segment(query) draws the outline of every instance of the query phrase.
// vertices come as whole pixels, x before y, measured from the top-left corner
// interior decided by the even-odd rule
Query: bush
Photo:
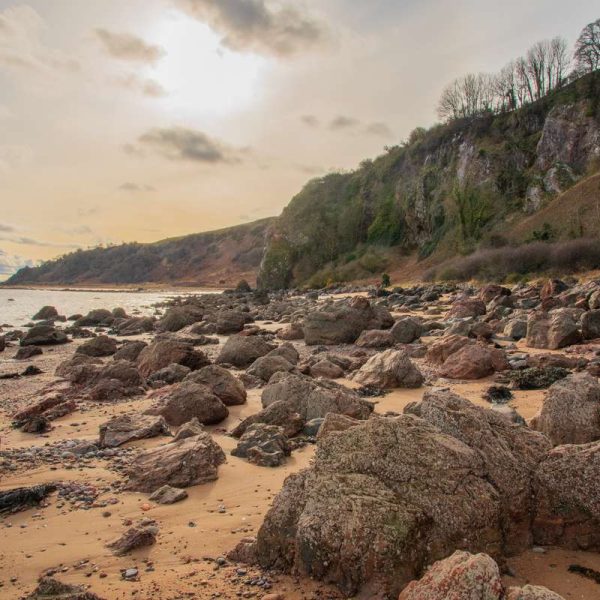
[[[569,241],[552,243],[538,241],[515,247],[507,247],[496,249],[480,250],[468,256],[449,261],[423,275],[424,280],[465,281],[474,280],[503,282],[509,278],[513,281],[531,274],[568,274],[600,268],[600,239],[578,239]]]

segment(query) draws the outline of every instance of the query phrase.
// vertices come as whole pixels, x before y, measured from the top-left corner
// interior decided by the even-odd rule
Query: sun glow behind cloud
[[[195,114],[227,115],[244,109],[257,101],[261,88],[261,83],[268,69],[268,60],[257,55],[232,52],[221,45],[219,38],[209,27],[181,15],[171,13],[152,33],[152,39],[166,49],[166,54],[155,69],[151,69],[151,74],[168,93],[162,101],[168,109]]]

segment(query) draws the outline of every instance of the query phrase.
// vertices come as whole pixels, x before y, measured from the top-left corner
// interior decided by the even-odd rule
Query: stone
[[[534,513],[533,528],[534,542],[539,545],[557,545],[577,549],[596,551],[600,550],[600,441],[587,444],[558,446],[549,452],[537,468],[534,479],[534,488],[536,507]]]
[[[28,330],[24,337],[21,338],[20,343],[21,346],[26,346],[33,345],[37,346],[44,345],[58,345],[66,343],[70,340],[64,332],[58,330],[54,327],[49,325],[36,325]]]
[[[286,360],[293,365],[297,364],[299,360],[299,354],[295,347],[290,343],[284,343],[269,352],[266,356],[268,357],[275,356],[282,357]]]
[[[220,399],[206,386],[189,381],[175,385],[171,391],[155,406],[147,410],[145,414],[162,415],[169,425],[181,425],[195,417],[204,425],[216,424],[227,418],[229,411]]]
[[[50,320],[54,319],[59,316],[57,309],[53,306],[44,306],[33,316],[33,320]]]
[[[15,360],[26,360],[30,359],[35,356],[41,355],[43,352],[41,348],[37,346],[25,346],[19,348],[15,356]]]
[[[94,309],[89,311],[87,315],[76,320],[74,324],[78,327],[95,326],[103,324],[111,324],[114,320],[112,312],[106,309]]]
[[[204,426],[201,424],[197,417],[195,417],[188,421],[179,427],[173,439],[174,442],[191,437],[203,434],[205,430]]]
[[[527,321],[523,319],[511,319],[506,325],[504,329],[504,335],[509,338],[513,340],[517,341],[527,336]]]
[[[268,355],[259,358],[254,361],[251,366],[247,369],[247,373],[260,379],[267,383],[275,372],[289,372],[294,370],[295,366],[283,357],[279,356]]]
[[[569,371],[561,367],[548,366],[544,367],[531,367],[511,372],[509,375],[513,388],[518,389],[527,390],[542,389],[547,388],[559,380],[563,379],[569,375]]]
[[[582,335],[585,340],[595,339],[600,338],[600,310],[591,310],[584,313],[581,319],[581,325]]]
[[[321,377],[329,379],[335,379],[344,377],[344,370],[338,365],[327,359],[323,359],[310,366],[310,374],[314,377]]]
[[[247,398],[247,394],[244,386],[242,382],[228,371],[219,365],[209,365],[187,375],[184,381],[190,381],[205,385],[227,406],[232,406],[244,404]]]
[[[576,322],[569,309],[560,309],[547,313],[539,311],[530,314],[528,320],[526,345],[529,347],[538,348],[557,349],[581,342],[582,338]]]
[[[175,363],[173,363],[151,374],[148,378],[148,382],[151,384],[165,384],[169,385],[183,381],[191,371],[188,367]]]
[[[283,463],[286,457],[290,455],[291,451],[287,438],[282,427],[259,423],[249,426],[241,437],[236,447],[231,451],[231,455],[242,458],[246,458],[251,462],[260,466],[277,466]],[[254,452],[257,448],[261,452]]]
[[[85,590],[83,586],[72,585],[63,583],[51,577],[43,577],[38,580],[38,585],[34,591],[23,599],[26,600],[103,600],[99,596],[94,593]]]
[[[282,340],[292,341],[293,340],[299,340],[304,338],[304,332],[301,323],[291,323],[277,331],[277,337]]]
[[[524,587],[512,587],[508,589],[504,600],[565,600],[562,596],[542,586],[525,585]]]
[[[566,377],[551,385],[547,390],[540,413],[534,417],[531,423],[532,428],[545,434],[551,440],[554,445],[567,444],[583,444],[600,440],[600,385],[597,378],[585,373],[577,373]]]
[[[139,454],[133,461],[128,470],[129,480],[126,487],[130,490],[150,493],[165,485],[180,488],[184,488],[205,483],[216,480],[218,476],[218,466],[226,461],[225,455],[220,447],[212,438],[208,432],[204,432],[199,435],[156,447]]]
[[[82,344],[77,348],[76,353],[94,357],[104,357],[114,355],[117,350],[117,343],[115,339],[104,335],[101,335],[90,339]]]
[[[149,500],[158,503],[156,504],[169,505],[179,502],[187,498],[188,494],[186,490],[173,487],[169,485],[164,485],[150,495]]]
[[[391,329],[391,334],[394,341],[396,343],[408,344],[420,338],[422,331],[421,323],[412,317],[407,317],[397,320]]]
[[[479,291],[478,297],[487,305],[491,301],[500,296],[508,297],[512,293],[510,289],[496,284],[487,284],[482,287]]]
[[[456,299],[452,304],[451,308],[446,317],[448,319],[464,319],[464,318],[481,316],[485,315],[486,311],[485,303],[480,299],[465,297],[463,296]]]
[[[443,365],[440,371],[440,376],[450,379],[479,379],[492,374],[496,371],[508,370],[509,366],[504,351],[478,343],[471,345],[465,345],[457,351],[450,355]]]
[[[398,388],[419,388],[423,383],[424,379],[420,371],[412,362],[406,352],[390,349],[374,355],[353,375],[353,380],[363,385],[381,389]]]
[[[150,546],[156,543],[156,536],[159,529],[155,526],[146,526],[132,527],[127,530],[117,539],[107,544],[107,547],[117,556],[122,556],[136,549],[143,547]]]
[[[117,350],[113,356],[114,360],[126,360],[131,362],[135,362],[141,352],[148,344],[143,341],[131,341],[125,343]]]
[[[357,297],[348,302],[342,301],[325,306],[318,310],[310,312],[305,316],[303,328],[306,345],[318,345],[353,344],[364,330],[367,329],[375,314],[367,298]]]
[[[120,400],[142,394],[144,390],[138,387],[127,387],[124,383],[117,379],[102,379],[95,384],[89,391],[88,398],[93,401],[100,402],[107,402]]]
[[[0,491],[0,514],[9,513],[13,513],[27,509],[36,506],[50,494],[56,490],[57,486],[51,483],[49,484],[42,484],[29,487],[23,487],[4,490]]]
[[[99,431],[99,446],[106,448],[114,448],[131,441],[155,437],[162,435],[169,435],[169,430],[167,424],[163,418],[159,416],[139,415],[132,416],[126,415],[114,417],[107,422],[101,425]]]
[[[439,365],[443,364],[448,358],[450,356],[459,350],[464,346],[474,344],[474,341],[465,336],[459,335],[452,335],[448,336],[445,336],[433,342],[427,349],[426,358],[428,362]]]
[[[333,413],[328,413],[323,420],[322,424],[319,428],[317,436],[317,441],[332,433],[345,431],[360,424],[362,421],[344,415]]]
[[[168,366],[173,363],[180,364],[194,370],[198,369],[210,363],[204,353],[195,349],[190,345],[180,342],[169,340],[155,342],[148,346],[141,351],[137,359],[137,367],[142,376],[147,377],[163,368]]]
[[[70,358],[60,363],[55,370],[55,376],[68,380],[74,384],[87,384],[96,380],[102,366],[101,360],[76,353]]]
[[[216,333],[223,335],[237,333],[243,330],[245,324],[251,322],[252,320],[249,314],[244,312],[233,310],[223,310],[218,313],[216,323]]]
[[[122,360],[116,360],[106,364],[103,368],[98,371],[97,379],[102,380],[117,380],[122,383],[124,387],[138,387],[144,385],[144,381],[139,371],[133,364],[128,361]]]
[[[375,329],[373,330],[366,330],[361,333],[356,343],[357,347],[370,348],[385,348],[393,346],[395,342],[390,330],[379,330]]]
[[[252,364],[255,360],[269,353],[274,347],[258,336],[250,336],[232,335],[228,339],[221,350],[216,360],[217,364],[230,364],[239,368],[245,368]]]
[[[199,308],[192,305],[187,305],[183,306],[178,306],[169,308],[161,319],[155,324],[158,331],[174,332],[178,331],[189,325],[191,325],[202,320],[203,314]]]

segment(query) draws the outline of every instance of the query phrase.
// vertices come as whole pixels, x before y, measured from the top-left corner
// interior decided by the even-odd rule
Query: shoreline
[[[163,284],[150,285],[146,284],[134,287],[129,284],[117,285],[112,285],[109,287],[93,284],[71,285],[48,284],[24,285],[5,285],[0,283],[0,290],[20,290],[43,291],[78,292],[119,293],[186,293],[190,294],[199,293],[222,293],[226,288],[222,286],[187,286],[183,285],[173,286],[167,286]]]

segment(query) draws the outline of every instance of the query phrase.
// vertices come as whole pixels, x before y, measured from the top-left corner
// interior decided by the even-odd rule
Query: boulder
[[[551,440],[554,445],[567,444],[583,444],[600,440],[600,385],[597,378],[585,373],[577,373],[566,377],[551,385],[547,390],[541,411],[531,422],[532,428],[545,434]]]
[[[127,531],[114,541],[107,544],[107,547],[112,550],[114,556],[122,556],[138,548],[148,546],[155,544],[158,531],[157,526],[148,525],[148,526],[131,527]]]
[[[188,494],[186,490],[173,487],[165,484],[150,495],[149,500],[158,503],[156,504],[169,505],[179,502],[187,498]]]
[[[253,362],[251,366],[247,369],[247,373],[260,379],[266,382],[268,382],[273,374],[277,372],[289,372],[294,370],[295,366],[283,357],[270,355],[272,356],[264,356],[257,359]]]
[[[310,374],[314,377],[321,377],[329,379],[336,379],[344,376],[344,370],[338,365],[327,359],[323,359],[310,366]]]
[[[71,358],[60,363],[55,370],[55,376],[68,380],[74,384],[86,384],[96,380],[102,364],[99,359],[86,356],[75,353]]]
[[[510,296],[512,292],[510,289],[496,284],[487,284],[480,289],[478,295],[479,299],[483,301],[487,305],[491,301],[500,296]]]
[[[50,320],[54,319],[59,316],[57,309],[53,306],[44,306],[33,316],[33,320]]]
[[[244,458],[260,466],[277,466],[283,463],[286,457],[290,455],[291,451],[288,440],[282,427],[259,423],[249,426],[240,439],[237,446],[230,452],[233,456]],[[260,452],[254,452],[257,448]]]
[[[155,324],[158,331],[174,332],[178,331],[187,326],[202,320],[203,316],[201,309],[191,305],[184,306],[178,306],[169,308],[161,319]]]
[[[406,352],[390,349],[372,356],[354,375],[353,380],[363,385],[380,389],[399,388],[417,388],[423,384],[424,379],[420,371],[412,362]]]
[[[274,349],[267,354],[268,357],[275,356],[281,357],[285,358],[288,362],[294,365],[298,363],[300,357],[298,352],[294,346],[290,343],[284,343]]]
[[[189,381],[176,385],[157,405],[147,410],[146,414],[163,416],[169,425],[179,426],[196,417],[200,423],[207,425],[219,423],[227,417],[229,413],[228,409],[223,403],[207,386]]]
[[[189,374],[185,380],[205,385],[227,406],[231,406],[244,404],[247,398],[247,394],[243,383],[236,377],[224,368],[217,365],[209,365]]]
[[[527,338],[526,343],[528,347],[538,348],[557,349],[581,342],[582,337],[572,313],[569,309],[560,309],[547,313],[538,311],[531,314],[528,319],[527,330]]]
[[[318,431],[317,440],[319,440],[332,433],[345,431],[350,428],[359,425],[362,421],[344,415],[333,413],[328,413],[325,417]]]
[[[24,598],[24,600],[103,600],[97,595],[89,591],[86,591],[84,586],[65,584],[51,577],[41,577],[35,590]]]
[[[446,317],[448,319],[461,319],[471,317],[483,316],[486,312],[486,305],[482,300],[474,298],[465,297],[463,296],[455,300],[452,304],[451,308]]]
[[[395,343],[409,344],[420,338],[422,331],[422,326],[419,321],[411,317],[407,317],[397,320],[391,329],[391,334]]]
[[[99,434],[99,446],[106,448],[114,448],[131,441],[155,437],[162,435],[169,435],[169,430],[167,424],[163,418],[159,416],[139,415],[131,416],[123,415],[114,417],[104,424],[100,425]]]
[[[569,371],[561,367],[547,366],[545,367],[531,367],[519,370],[512,371],[509,375],[513,388],[518,389],[526,390],[543,389],[548,387],[569,375]]]
[[[527,321],[524,319],[511,319],[504,328],[504,335],[509,338],[513,340],[517,341],[527,336]]]
[[[24,487],[8,489],[0,491],[0,514],[10,513],[11,514],[39,505],[48,495],[56,490],[57,485],[49,483],[50,484],[41,484],[29,487]]]
[[[249,314],[244,312],[233,310],[223,310],[218,313],[216,323],[216,333],[223,335],[226,335],[241,332],[245,324],[252,321],[252,320]]]
[[[137,359],[137,366],[142,376],[147,377],[163,368],[168,366],[173,363],[180,364],[194,370],[198,369],[210,363],[203,352],[196,350],[190,345],[180,342],[169,340],[155,342],[148,346],[141,351]]]
[[[277,337],[282,340],[292,341],[293,340],[299,340],[304,338],[304,332],[301,323],[290,323],[281,329],[277,331]]]
[[[582,335],[585,340],[595,339],[600,338],[600,310],[591,310],[584,313],[581,319],[581,325]]]
[[[451,335],[449,336],[445,336],[433,342],[427,349],[426,359],[433,364],[441,365],[447,360],[449,356],[461,349],[464,346],[475,343],[474,341],[465,336],[457,335]]]
[[[132,362],[136,362],[137,359],[142,350],[149,345],[143,341],[131,341],[125,343],[117,350],[113,356],[114,360],[126,360]]]
[[[541,545],[557,545],[595,551],[600,550],[600,441],[588,444],[578,445],[565,445],[554,448],[539,465],[534,478],[534,486],[536,505],[533,527],[534,542]]]
[[[373,330],[366,330],[361,333],[356,343],[357,346],[367,348],[385,348],[393,346],[395,342],[390,330],[379,330],[375,329]]]
[[[500,371],[510,368],[504,352],[502,350],[477,343],[472,345],[465,345],[457,351],[450,355],[443,365],[440,371],[440,376],[450,379],[479,379],[492,374],[496,371]]]
[[[42,349],[37,346],[25,346],[19,348],[15,356],[15,360],[27,360],[35,356],[40,355],[43,353]]]
[[[96,326],[103,324],[109,325],[115,320],[110,310],[104,309],[93,309],[85,316],[81,317],[75,321],[74,325],[77,327]]]
[[[120,400],[142,394],[144,390],[139,387],[130,387],[126,385],[118,379],[101,379],[88,391],[88,398],[93,401],[100,402],[107,402]]]
[[[274,347],[258,336],[251,336],[231,335],[228,339],[221,350],[216,360],[217,364],[230,364],[239,368],[245,368],[252,364],[255,360],[269,353]]]
[[[128,361],[122,360],[116,360],[107,364],[99,370],[97,376],[97,380],[106,380],[110,379],[117,380],[122,383],[124,387],[140,387],[144,385],[144,380],[135,366]]]
[[[225,462],[226,458],[221,448],[212,439],[209,433],[205,432],[199,435],[174,442],[148,450],[138,455],[133,461],[128,471],[129,480],[126,489],[150,493],[155,491],[163,486],[168,485],[179,488],[184,488],[216,480],[218,476],[218,466]]]
[[[172,441],[177,441],[202,434],[205,430],[204,426],[200,422],[196,416],[194,418],[180,426],[177,431]]]
[[[190,368],[176,363],[173,363],[153,373],[148,378],[148,382],[156,387],[159,385],[169,385],[183,381],[190,372]]]
[[[41,324],[30,328],[20,341],[20,346],[26,346],[33,345],[37,346],[46,345],[57,345],[67,343],[69,340],[67,336],[64,332],[58,330],[53,326]]]
[[[104,357],[114,355],[117,350],[117,341],[113,338],[103,335],[101,335],[90,339],[82,344],[77,348],[76,353],[94,357]]]
[[[304,338],[307,345],[320,345],[350,344],[355,342],[363,330],[367,329],[375,314],[368,300],[361,297],[355,297],[350,302],[342,301],[328,305],[316,311],[309,312],[304,319]]]

